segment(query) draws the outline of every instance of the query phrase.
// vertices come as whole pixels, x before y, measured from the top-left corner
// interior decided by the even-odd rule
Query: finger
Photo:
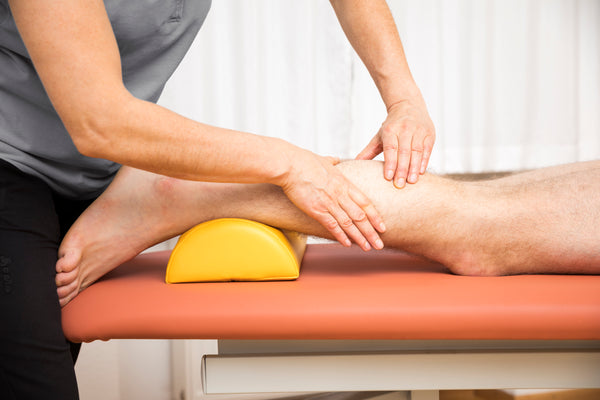
[[[336,240],[344,246],[349,247],[351,246],[351,242],[347,235],[338,222],[338,219],[330,213],[328,214],[324,214],[319,216],[315,216],[315,218],[325,229],[331,233],[335,240]]]
[[[367,251],[371,249],[371,247],[367,239],[358,228],[355,224],[355,222],[348,214],[345,210],[343,204],[348,207],[347,200],[345,205],[343,200],[341,198],[337,200],[341,202],[341,204],[336,206],[332,206],[330,210],[331,215],[336,219],[339,225],[350,239],[360,246],[363,250]],[[363,217],[363,219],[367,217]]]
[[[362,245],[359,241],[358,243],[364,250],[368,251],[371,246],[376,249],[382,249],[384,245],[375,227],[382,225],[380,224],[373,224],[369,218],[366,211],[349,197],[340,199],[340,204],[349,216],[354,222],[355,225],[367,242]],[[371,206],[373,210],[375,208]]]
[[[384,158],[384,175],[385,179],[391,181],[394,177],[395,173],[397,169],[398,157],[398,150],[399,146],[398,139],[396,135],[386,135],[382,137],[382,142]]]
[[[422,151],[416,150],[412,150],[411,154],[411,158],[409,171],[407,181],[412,184],[417,183],[420,174],[420,170],[422,159]]]
[[[378,232],[382,233],[386,231],[386,228],[382,217],[375,207],[371,202],[368,197],[364,195],[361,191],[354,187],[349,193],[350,198],[364,211],[367,217],[371,224]]]
[[[67,272],[63,272],[56,274],[55,279],[55,283],[57,287],[59,287],[67,285],[71,283],[76,280],[78,276],[79,270],[74,270]]]
[[[379,135],[375,135],[377,136],[373,137],[366,147],[356,156],[356,159],[363,160],[368,160],[372,159],[381,153],[382,149],[380,140]]]
[[[420,174],[424,174],[427,168],[429,162],[433,147],[434,141],[434,137],[430,135],[429,135],[425,137],[423,144],[424,149],[423,154],[423,158],[421,163]]]
[[[342,208],[351,219],[360,234],[359,239],[365,238],[363,242],[356,240],[356,242],[363,250],[368,251],[373,247],[380,250],[383,246],[383,244],[377,232],[369,220],[365,211],[360,207],[348,196],[345,196],[338,199]]]
[[[423,148],[422,141],[416,140],[413,137],[410,165],[408,176],[408,182],[413,184],[417,183],[420,172],[421,163],[422,163],[423,152]]]
[[[397,153],[398,159],[396,171],[395,170],[394,185],[398,188],[404,188],[408,174],[408,172],[411,156],[412,151],[411,147],[412,139],[412,134],[406,133],[399,138],[399,147]]]

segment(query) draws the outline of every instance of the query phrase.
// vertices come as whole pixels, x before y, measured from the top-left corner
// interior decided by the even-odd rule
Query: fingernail
[[[372,250],[371,249],[371,247],[369,243],[367,242],[365,242],[363,246],[363,250],[366,251]]]
[[[403,188],[404,187],[406,182],[405,181],[405,180],[401,178],[394,181],[394,186],[399,189]]]
[[[382,221],[379,225],[379,231],[382,233],[386,231],[386,227],[384,223]]]
[[[375,248],[379,250],[383,249],[384,245],[381,239],[377,239],[376,243],[375,244]]]
[[[385,177],[387,180],[391,180],[393,177],[393,170],[387,170],[385,173]]]
[[[347,240],[344,240],[344,244],[346,247],[350,247],[352,244],[350,240],[349,239],[345,239]]]
[[[417,175],[418,174],[414,173],[412,174],[411,174],[410,178],[410,182],[412,183],[416,183],[418,179]]]

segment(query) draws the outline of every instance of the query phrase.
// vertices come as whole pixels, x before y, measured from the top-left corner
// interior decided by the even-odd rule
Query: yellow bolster
[[[181,236],[171,254],[166,271],[166,283],[227,281],[293,280],[299,276],[300,266],[306,245],[306,236],[295,232],[283,231],[255,221],[235,218],[224,218],[204,222],[189,230]]]

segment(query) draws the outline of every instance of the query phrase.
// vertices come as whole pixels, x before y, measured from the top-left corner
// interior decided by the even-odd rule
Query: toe
[[[76,269],[81,259],[81,253],[76,250],[68,250],[63,252],[56,264],[56,269],[57,273],[68,272],[72,271]]]
[[[55,282],[57,287],[61,287],[66,286],[72,283],[77,279],[78,273],[78,269],[74,269],[74,270],[67,272],[56,273]]]
[[[77,282],[72,282],[71,284],[57,288],[57,292],[59,300],[61,307],[65,305],[73,298],[78,294]]]

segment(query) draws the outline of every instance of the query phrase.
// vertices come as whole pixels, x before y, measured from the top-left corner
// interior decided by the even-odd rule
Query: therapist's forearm
[[[393,17],[385,0],[330,0],[343,29],[348,39],[368,70],[376,85],[387,108],[400,101],[419,95],[419,90],[410,72],[401,41]]]
[[[276,179],[289,168],[294,155],[298,155],[299,149],[280,140],[207,126],[186,118],[157,105],[137,99],[125,88],[118,45],[104,3],[100,0],[57,0],[53,1],[21,0],[10,0],[10,7],[21,36],[42,83],[51,102],[78,150],[85,155],[109,160],[164,175],[195,180],[216,180],[232,182],[258,182],[281,183]]]
[[[290,159],[283,156],[292,154],[296,148],[283,140],[220,128],[193,121],[163,107],[127,95],[122,97],[118,104],[110,107],[112,115],[107,118],[102,118],[100,123],[93,128],[82,128],[88,131],[74,136],[80,138],[75,142],[81,152],[88,156],[107,159],[123,164],[165,175],[190,180],[219,181],[246,183],[266,182],[277,183],[289,168]]]

